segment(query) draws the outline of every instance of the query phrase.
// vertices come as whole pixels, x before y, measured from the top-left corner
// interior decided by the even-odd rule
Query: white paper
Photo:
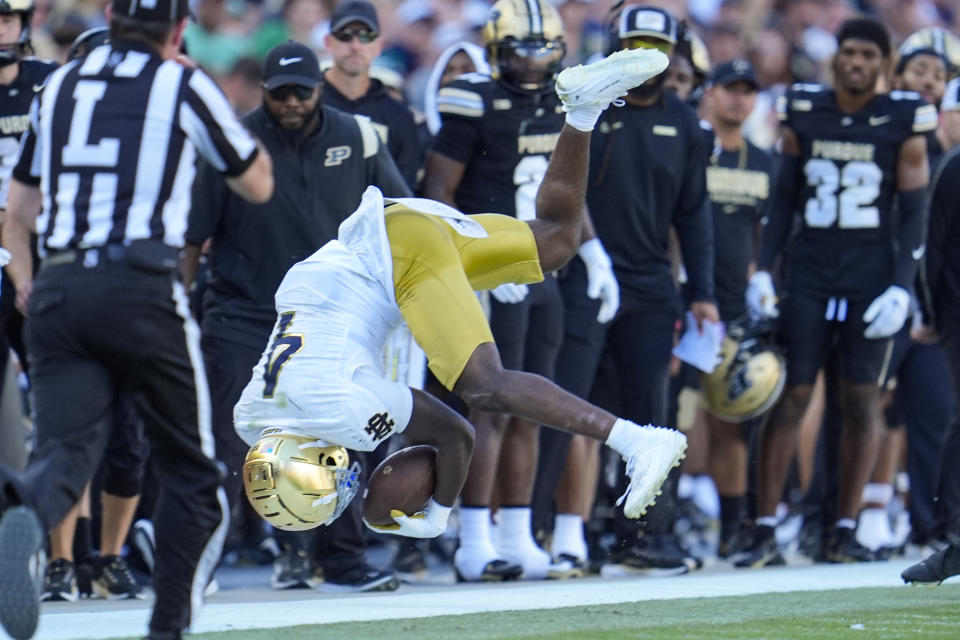
[[[686,323],[687,329],[671,352],[685,362],[706,373],[711,373],[718,363],[721,344],[724,337],[724,323],[715,323],[707,320],[703,321],[702,333],[698,330],[695,318],[691,311],[686,312]]]

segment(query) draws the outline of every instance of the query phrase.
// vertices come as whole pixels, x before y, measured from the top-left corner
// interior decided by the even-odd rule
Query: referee
[[[222,548],[227,520],[220,468],[214,457],[209,398],[198,337],[176,269],[186,227],[195,162],[198,153],[225,174],[230,187],[254,202],[270,198],[273,188],[271,160],[236,119],[223,95],[206,75],[175,61],[189,14],[187,0],[114,0],[110,18],[110,43],[55,71],[32,109],[10,191],[3,240],[13,256],[10,270],[19,303],[28,313],[26,340],[33,373],[38,449],[24,474],[3,473],[3,499],[21,504],[7,509],[0,523],[0,620],[10,635],[23,639],[34,634],[38,618],[37,586],[30,568],[44,535],[75,504],[103,454],[116,395],[131,393],[144,422],[162,480],[156,512],[157,558],[154,585],[157,594],[149,632],[150,639],[177,639],[189,624]],[[30,280],[28,233],[36,224],[43,263],[34,284]]]

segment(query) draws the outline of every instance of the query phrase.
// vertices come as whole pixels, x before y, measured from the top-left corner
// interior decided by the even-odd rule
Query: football
[[[423,509],[434,492],[435,484],[435,463],[436,449],[428,445],[416,445],[399,450],[386,458],[371,473],[364,493],[363,516],[366,521],[373,525],[395,524],[390,515],[391,509],[398,509],[409,515],[413,514]]]

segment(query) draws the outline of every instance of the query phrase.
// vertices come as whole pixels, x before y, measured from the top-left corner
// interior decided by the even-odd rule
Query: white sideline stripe
[[[401,591],[389,594],[358,594],[343,596],[316,595],[306,599],[279,601],[273,596],[262,602],[217,602],[232,593],[226,590],[214,596],[202,610],[191,630],[195,633],[345,622],[455,615],[496,611],[531,610],[669,599],[732,596],[780,592],[903,586],[899,572],[918,561],[911,559],[867,564],[821,565],[753,570],[713,570],[690,575],[664,578],[635,577],[610,579],[588,578],[563,582],[541,582],[422,587],[404,587]],[[62,606],[84,611],[52,612],[41,615],[37,640],[68,640],[137,636],[145,633],[152,602],[141,601],[136,609],[106,610],[104,601],[84,600]],[[250,595],[249,590],[238,590],[241,594]],[[277,615],[279,604],[284,614]]]

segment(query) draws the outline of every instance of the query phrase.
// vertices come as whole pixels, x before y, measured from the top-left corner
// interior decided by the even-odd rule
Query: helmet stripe
[[[530,23],[530,35],[536,35],[543,34],[543,24],[539,1],[537,0],[526,0],[527,4]]]

